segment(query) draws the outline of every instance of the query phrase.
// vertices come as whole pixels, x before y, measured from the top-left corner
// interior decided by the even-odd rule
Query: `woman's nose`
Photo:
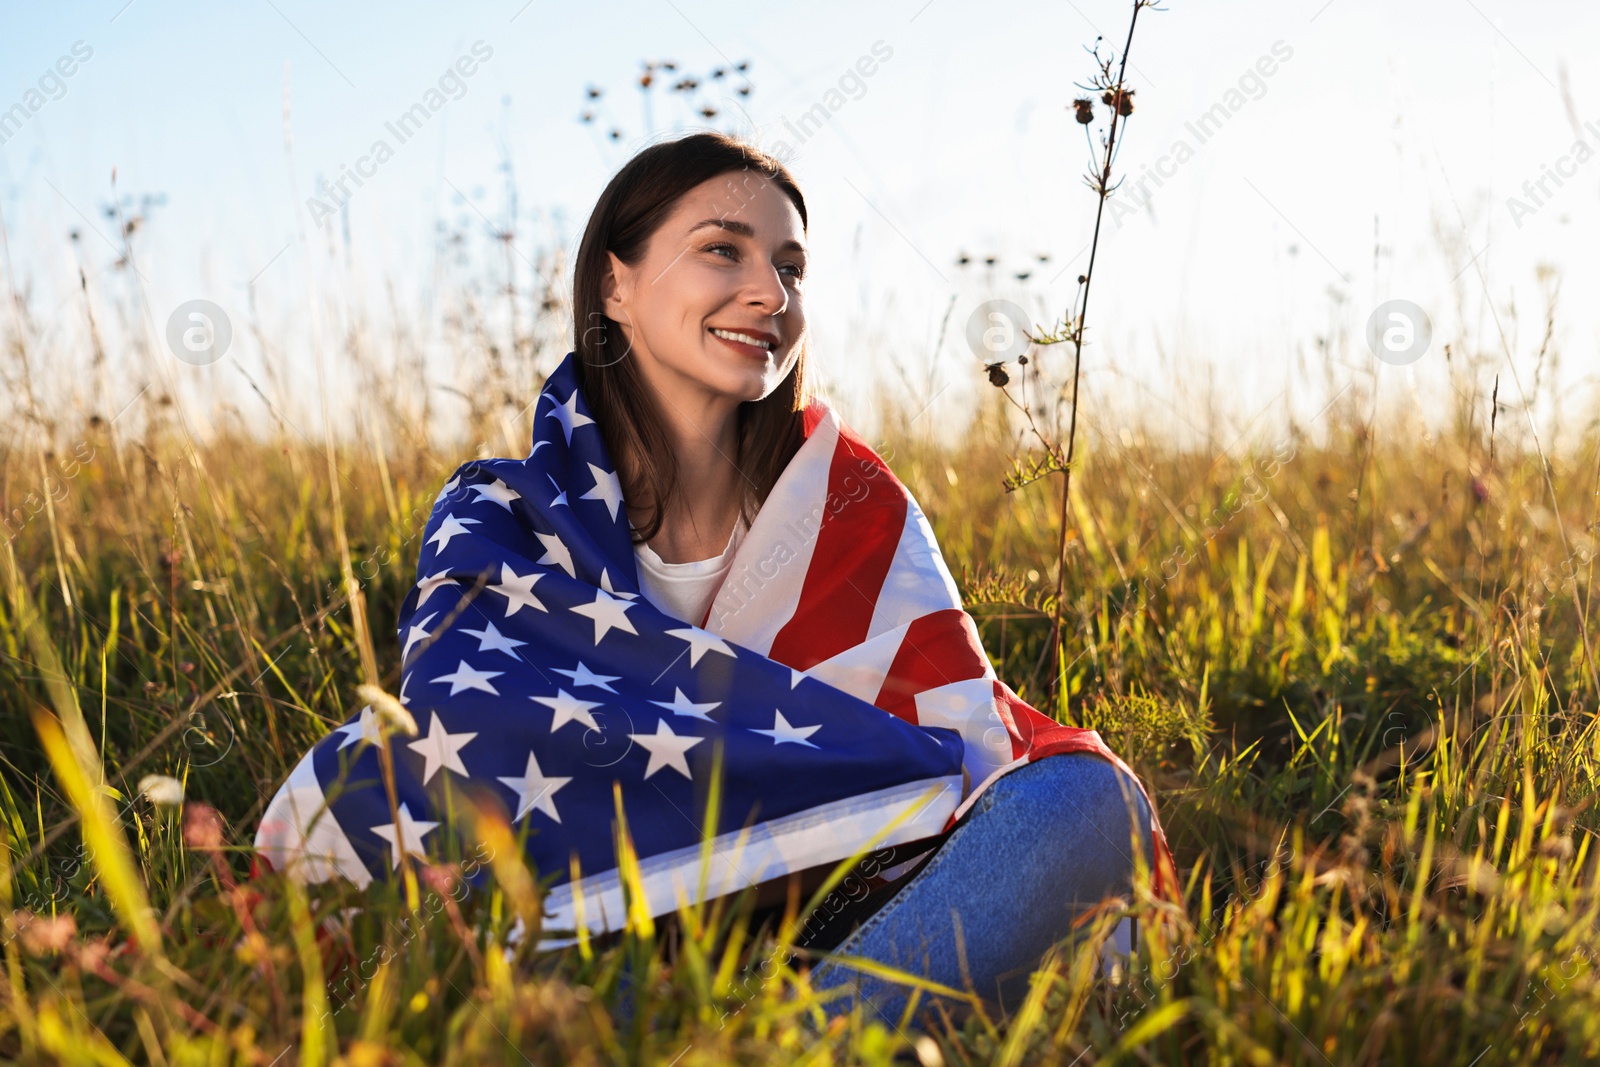
[[[767,309],[769,314],[777,315],[787,310],[790,293],[774,266],[757,267],[757,277],[751,281],[747,298],[752,305],[759,306]]]

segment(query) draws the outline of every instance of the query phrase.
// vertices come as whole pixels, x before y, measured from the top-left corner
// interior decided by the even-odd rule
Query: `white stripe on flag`
[[[730,569],[713,602],[706,628],[713,633],[765,655],[769,652],[776,637],[796,612],[826,506],[830,470],[839,435],[837,419],[830,408],[782,473],[736,551]]]
[[[907,624],[867,640],[807,669],[805,673],[870,703],[875,701],[904,640]]]
[[[314,770],[312,753],[308,752],[297,765],[271,802],[261,821],[255,841],[256,850],[272,864],[274,870],[303,882],[323,882],[339,875],[364,889],[373,879],[330,809]]]
[[[958,801],[963,780],[959,776],[929,779],[863,794],[744,829],[729,832],[714,838],[706,871],[707,900],[791,873],[842,860],[862,848],[889,823],[908,810],[912,814],[873,848],[902,844],[939,834]],[[680,899],[695,901],[702,872],[702,846],[698,843],[640,860],[641,878],[652,916],[674,912]],[[614,869],[581,880],[585,928],[595,934],[623,927],[626,913],[619,873]],[[563,932],[577,930],[573,882],[553,887],[545,900],[545,928]],[[540,948],[556,948],[575,943],[572,937],[542,935]]]
[[[874,613],[867,632],[868,639],[935,611],[961,606],[959,590],[942,557],[932,529],[921,509],[908,494],[906,520],[899,535],[897,547],[876,602]]]
[[[915,698],[919,726],[946,727],[959,731],[964,742],[963,763],[974,786],[982,784],[997,770],[1013,762],[1011,737],[996,707],[993,677],[981,677],[952,683],[918,693]]]

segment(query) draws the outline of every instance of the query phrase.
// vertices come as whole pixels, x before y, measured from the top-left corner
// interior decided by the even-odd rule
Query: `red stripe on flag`
[[[959,607],[929,613],[915,620],[909,625],[874,703],[878,707],[912,723],[918,722],[914,697],[919,693],[950,683],[981,677],[987,673],[989,664],[970,616]]]
[[[775,637],[768,657],[802,671],[865,641],[881,589],[897,549],[907,516],[907,492],[880,458],[858,435],[841,425],[828,476],[828,490],[810,566],[793,616]]]

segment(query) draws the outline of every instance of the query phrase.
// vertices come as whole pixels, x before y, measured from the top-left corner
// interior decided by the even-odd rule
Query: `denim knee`
[[[1026,781],[1020,779],[1014,784],[1027,789],[1029,806],[1058,825],[1071,828],[1077,851],[1097,856],[1105,870],[1116,873],[1119,893],[1131,889],[1136,850],[1142,852],[1146,869],[1154,867],[1154,849],[1150,807],[1137,780],[1109,761],[1091,753],[1075,753],[1045,758],[1013,773],[1030,775]]]
[[[1103,817],[1109,825],[1108,834],[1128,851],[1130,867],[1135,854],[1142,853],[1145,870],[1152,870],[1155,862],[1154,838],[1151,828],[1153,819],[1151,809],[1139,782],[1130,774],[1112,765],[1110,786],[1102,793]]]

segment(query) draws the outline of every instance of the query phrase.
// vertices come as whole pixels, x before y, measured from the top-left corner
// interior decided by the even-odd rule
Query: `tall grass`
[[[352,324],[326,355],[366,398],[342,434],[311,432],[290,375],[247,384],[269,417],[263,428],[174,389],[167,354],[142,337],[140,291],[124,271],[84,287],[81,336],[119,336],[72,403],[42,399],[39,366],[70,359],[13,285],[5,371],[17,402],[0,447],[5,516],[0,607],[0,888],[6,974],[0,995],[0,1058],[29,1063],[379,1063],[1068,1062],[1418,1063],[1591,1062],[1600,1056],[1600,997],[1590,947],[1598,934],[1592,844],[1597,692],[1583,625],[1593,584],[1600,446],[1593,413],[1572,448],[1546,458],[1488,398],[1480,362],[1456,360],[1458,416],[1440,432],[1371,422],[1371,382],[1358,378],[1313,425],[1211,452],[1185,449],[1088,406],[1074,461],[1064,572],[1057,573],[1059,498],[1045,482],[1006,495],[1018,427],[994,392],[969,427],[936,427],[906,406],[884,423],[885,452],[928,513],[1001,676],[1061,719],[1096,727],[1150,782],[1186,882],[1184,908],[1129,900],[1148,937],[1124,969],[1102,976],[1096,948],[1110,921],[1044,960],[1027,1001],[1002,1013],[937,1011],[919,1029],[859,1014],[828,1021],[788,946],[795,924],[750,926],[747,897],[541,955],[511,933],[537,916],[537,877],[518,860],[514,832],[485,818],[472,830],[481,851],[422,866],[416,885],[294,887],[248,876],[255,820],[300,753],[352,712],[358,684],[398,687],[397,608],[413,579],[419,535],[439,484],[466,454],[522,454],[532,433],[526,405],[561,354],[559,264],[528,278],[509,276],[457,288],[449,321],[461,433],[432,433],[438,388],[410,343]],[[541,313],[507,342],[482,293],[504,283]],[[179,778],[187,798],[182,812],[143,799],[135,784],[148,773]],[[1066,652],[1053,699],[1048,651],[1059,576]],[[488,889],[463,892],[461,862],[488,866]],[[151,381],[121,416],[118,383]],[[638,1006],[627,1022],[613,1011],[626,986]],[[213,417],[208,435],[187,432],[200,410]]]

